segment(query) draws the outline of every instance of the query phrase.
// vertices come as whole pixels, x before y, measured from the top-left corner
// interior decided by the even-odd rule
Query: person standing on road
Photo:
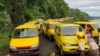
[[[89,31],[89,30],[93,30],[93,29],[90,24],[87,24],[86,31],[87,34]]]
[[[93,31],[94,31],[93,27],[89,24],[87,24],[86,33],[87,33],[91,30],[92,31],[92,35],[93,35]],[[97,44],[99,43],[99,39],[98,36],[93,36],[94,39]]]
[[[78,40],[78,44],[80,52],[80,56],[85,56],[85,52],[84,54],[85,48],[85,34],[82,29],[82,27],[79,27],[79,29],[76,33]]]
[[[90,53],[94,55],[92,56],[99,56],[99,48],[94,39],[92,34],[92,30],[89,30],[87,34],[88,40],[89,40],[89,44],[91,48],[91,51],[95,51],[95,55],[92,53]]]

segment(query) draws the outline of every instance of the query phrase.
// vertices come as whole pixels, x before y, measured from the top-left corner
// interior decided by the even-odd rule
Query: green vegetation
[[[82,12],[78,9],[73,9],[69,7],[67,3],[66,4],[64,0],[10,0],[6,2],[8,4],[6,4],[8,9],[9,10],[7,10],[10,16],[12,25],[15,27],[20,24],[24,23],[24,22],[36,19],[41,19],[39,18],[46,19],[53,19],[58,18],[69,17],[73,17],[74,19],[72,20],[86,20],[90,18],[89,15],[85,14],[87,13]]]
[[[9,45],[9,37],[8,39],[9,32],[7,33],[8,32],[2,33],[0,31],[0,50],[2,50],[8,47]]]
[[[9,33],[9,21],[10,23],[9,19],[10,19],[7,13],[5,2],[7,0],[0,0],[0,50],[2,50],[8,47],[9,43],[8,45],[9,41],[8,35]]]
[[[64,2],[64,0],[0,0],[0,31],[1,29],[0,34],[0,50],[6,48],[8,45],[9,40],[8,36],[9,30],[13,30],[14,28],[20,24],[24,23],[28,21],[42,18],[43,19],[52,19],[50,18],[54,19],[68,17],[73,17],[73,21],[72,19],[70,22],[74,21],[85,20],[90,19],[90,16],[87,14],[83,12],[82,12],[78,9],[73,9],[69,7],[67,3]]]

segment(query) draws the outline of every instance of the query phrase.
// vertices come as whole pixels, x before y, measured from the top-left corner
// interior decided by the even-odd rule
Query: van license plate
[[[20,54],[27,53],[29,53],[29,51],[19,51]]]

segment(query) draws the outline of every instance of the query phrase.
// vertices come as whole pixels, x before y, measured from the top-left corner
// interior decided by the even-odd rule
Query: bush
[[[10,32],[4,32],[6,33],[0,32],[0,50],[3,50],[9,47],[9,40],[10,40],[8,36],[9,36]]]

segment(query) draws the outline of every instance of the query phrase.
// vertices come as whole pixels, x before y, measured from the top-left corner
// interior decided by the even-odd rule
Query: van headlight
[[[30,47],[32,48],[30,49],[38,49],[38,45],[34,45]]]
[[[71,44],[69,43],[65,43],[62,45],[67,46],[71,46]]]
[[[10,47],[11,50],[16,50],[16,47]]]

